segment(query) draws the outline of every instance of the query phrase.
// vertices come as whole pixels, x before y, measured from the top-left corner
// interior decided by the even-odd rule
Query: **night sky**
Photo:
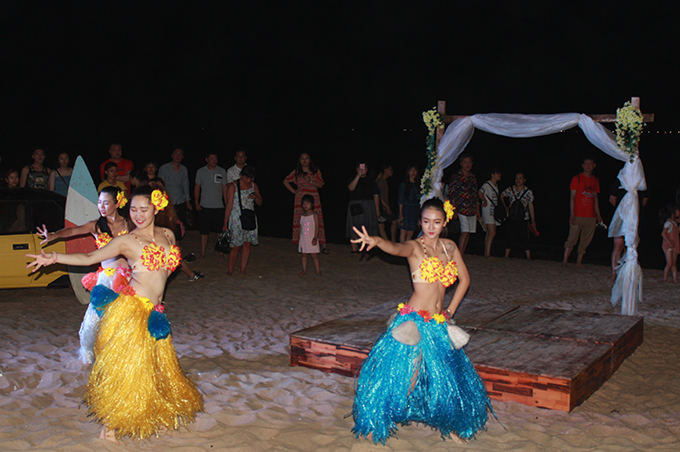
[[[39,6],[31,2],[6,0],[0,7],[2,46],[0,146],[3,167],[28,165],[32,147],[45,147],[51,167],[59,151],[82,154],[92,167],[108,157],[109,142],[122,142],[125,155],[140,166],[148,159],[166,162],[173,147],[184,147],[192,175],[207,151],[218,151],[226,168],[235,149],[247,149],[269,209],[262,209],[265,217],[289,216],[291,200],[280,182],[294,166],[299,152],[309,152],[323,171],[328,185],[322,195],[340,206],[330,219],[338,224],[337,238],[341,240],[346,199],[344,188],[357,160],[394,163],[398,180],[407,161],[424,166],[425,134],[420,113],[445,99],[449,113],[612,113],[633,95],[641,97],[643,111],[657,114],[640,146],[649,180],[677,179],[677,135],[680,130],[677,85],[680,75],[680,61],[677,57],[680,30],[667,2],[308,2],[224,2],[219,6],[198,2],[57,2]],[[484,168],[498,163],[507,168],[506,185],[519,167],[528,172],[528,185],[534,185],[539,206],[542,192],[562,191],[586,152],[603,158],[596,172],[607,192],[620,165],[591,146],[577,130],[556,136],[530,140],[501,139],[477,132],[469,148],[476,156],[476,172],[483,178]],[[660,201],[678,183],[657,183]]]

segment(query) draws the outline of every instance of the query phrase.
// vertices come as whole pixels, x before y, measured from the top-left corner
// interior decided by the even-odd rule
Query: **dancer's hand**
[[[25,254],[25,256],[31,258],[35,259],[32,263],[27,264],[26,268],[34,267],[31,272],[33,273],[37,271],[39,268],[54,264],[57,262],[57,253],[53,252],[48,256],[43,249],[40,254]]]
[[[36,228],[38,232],[37,236],[38,235],[41,236],[44,240],[43,239],[40,243],[42,246],[50,241],[48,237],[49,233],[46,227],[43,223],[42,227],[42,231],[39,225]]]
[[[370,236],[365,227],[366,226],[362,226],[362,231],[360,231],[355,227],[353,227],[354,232],[358,235],[358,239],[351,240],[351,243],[357,244],[361,243],[360,251],[363,251],[366,246],[366,251],[370,251],[373,248],[378,245],[378,238]]]

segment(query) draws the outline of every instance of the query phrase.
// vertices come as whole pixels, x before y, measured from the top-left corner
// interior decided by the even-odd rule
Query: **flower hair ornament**
[[[116,197],[116,200],[118,204],[118,209],[122,208],[126,205],[128,201],[125,195],[125,192],[121,190],[122,191],[119,191]]]
[[[161,211],[165,209],[169,203],[167,194],[164,193],[157,189],[152,192],[151,197],[151,203],[155,206],[156,210]]]
[[[450,221],[453,217],[455,208],[453,207],[452,203],[448,200],[444,202],[444,209],[446,214],[446,218],[447,222]]]

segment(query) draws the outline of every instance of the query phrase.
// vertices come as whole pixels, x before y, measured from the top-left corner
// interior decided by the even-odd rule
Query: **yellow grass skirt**
[[[147,299],[132,295],[120,295],[107,307],[100,324],[95,344],[95,361],[87,386],[85,398],[89,414],[110,430],[114,430],[117,438],[129,436],[136,439],[142,439],[157,434],[162,429],[176,429],[194,420],[196,413],[203,410],[203,397],[181,368],[170,336],[159,340],[153,339],[146,325],[154,305]]]

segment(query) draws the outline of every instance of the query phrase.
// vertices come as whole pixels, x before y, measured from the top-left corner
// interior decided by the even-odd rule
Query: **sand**
[[[604,386],[571,413],[539,409],[511,402],[493,402],[500,423],[491,419],[487,430],[466,446],[442,441],[438,433],[424,426],[405,426],[384,446],[353,438],[350,414],[354,390],[351,378],[288,365],[289,333],[403,296],[411,290],[405,262],[379,254],[361,262],[349,253],[349,246],[331,245],[332,254],[322,256],[323,278],[312,273],[299,277],[299,257],[289,240],[263,237],[253,252],[247,275],[226,276],[226,262],[210,251],[208,258],[189,264],[207,273],[207,279],[189,283],[182,274],[168,284],[166,312],[172,323],[174,341],[183,367],[196,381],[206,398],[205,412],[198,415],[196,424],[140,443],[129,439],[118,445],[98,439],[99,426],[88,418],[81,401],[89,369],[77,360],[78,328],[86,307],[77,302],[69,289],[0,290],[0,450],[98,451],[141,450],[176,451],[422,451],[456,450],[577,451],[680,450],[680,381],[677,377],[680,358],[680,286],[660,282],[661,270],[645,270],[645,298],[639,313],[645,316],[645,341]],[[505,303],[616,314],[609,302],[609,267],[562,268],[560,263],[470,256],[466,259],[473,282],[468,297]],[[184,252],[197,251],[198,235],[191,231],[182,244]]]

